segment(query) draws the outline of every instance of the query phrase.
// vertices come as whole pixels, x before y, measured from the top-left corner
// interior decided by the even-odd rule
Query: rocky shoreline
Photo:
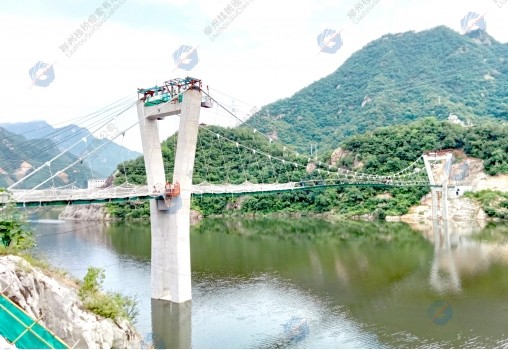
[[[104,205],[100,204],[88,204],[86,205],[70,205],[65,207],[63,211],[59,215],[59,219],[62,220],[89,221],[113,221],[115,220],[107,211]]]
[[[76,283],[64,277],[51,277],[44,273],[39,268],[34,267],[20,256],[7,255],[0,257],[0,288],[4,295],[16,304],[34,319],[40,318],[40,323],[55,334],[73,348],[107,349],[116,348],[141,348],[141,337],[131,324],[126,320],[114,320],[103,318],[85,310],[81,301],[78,296]],[[4,344],[0,338],[0,348],[4,348]]]
[[[80,221],[115,221],[119,220],[110,215],[107,210],[105,206],[101,204],[89,204],[85,205],[66,206],[62,212],[60,213],[58,218],[61,220]],[[202,214],[195,210],[191,210],[191,224],[194,224],[198,222],[202,219]]]

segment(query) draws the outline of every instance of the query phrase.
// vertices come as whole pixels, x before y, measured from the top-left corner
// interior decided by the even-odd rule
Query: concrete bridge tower
[[[432,217],[435,234],[442,235],[446,238],[448,236],[446,232],[448,228],[448,184],[451,171],[453,156],[451,152],[447,151],[440,151],[436,152],[429,152],[423,155],[426,170],[431,187],[432,205]]]
[[[184,79],[175,79],[165,82],[164,86],[137,90],[142,95],[137,105],[148,188],[160,194],[164,193],[167,180],[164,167],[159,136],[158,121],[170,116],[180,114],[180,120],[172,184],[179,183],[180,193],[169,200],[156,199],[150,200],[151,228],[151,299],[167,300],[178,304],[192,299],[191,286],[190,234],[190,206],[192,179],[199,123],[200,110],[202,103],[201,81],[193,78]]]

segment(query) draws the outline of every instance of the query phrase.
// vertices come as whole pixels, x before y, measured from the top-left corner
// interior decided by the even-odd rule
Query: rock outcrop
[[[450,219],[455,222],[470,221],[482,221],[487,219],[487,216],[481,207],[479,203],[469,198],[460,196],[462,197],[449,198],[448,203],[448,214]],[[432,201],[430,193],[424,197],[419,205],[411,208],[408,214],[401,216],[401,220],[407,222],[419,222],[432,220]]]
[[[113,320],[103,318],[83,309],[82,304],[77,294],[77,290],[71,281],[63,280],[61,281],[46,275],[39,269],[34,267],[21,257],[9,255],[0,257],[0,291],[35,319],[41,317],[40,323],[62,339],[71,347],[80,348],[106,349],[115,348],[141,348],[141,337],[127,320]]]
[[[464,190],[475,192],[488,189],[489,190],[508,191],[508,175],[504,175],[490,176],[485,173],[482,160],[474,158],[468,157],[463,153],[456,152],[463,159],[452,166],[452,178],[454,170],[459,168],[466,169],[463,173],[459,182],[451,181],[449,185],[462,186],[460,194],[453,189],[448,192],[448,209],[449,221],[456,223],[477,222],[481,226],[481,222],[489,219],[478,201],[463,196]],[[432,220],[432,202],[430,193],[422,199],[420,204],[411,208],[408,214],[401,216],[400,220],[405,222],[412,223],[427,222]],[[395,217],[391,217],[387,220],[393,221]]]
[[[103,205],[99,204],[89,204],[85,205],[74,205],[66,206],[64,210],[59,214],[59,220],[67,220],[90,221],[110,221],[114,219],[111,216],[107,211]]]
[[[64,210],[59,214],[59,220],[80,221],[113,221],[118,219],[111,216],[106,209],[103,204],[89,204],[85,205],[76,205],[66,206]],[[203,217],[201,213],[191,209],[190,218],[191,225],[198,223]]]

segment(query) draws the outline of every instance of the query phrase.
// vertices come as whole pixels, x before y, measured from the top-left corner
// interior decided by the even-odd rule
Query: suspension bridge
[[[30,173],[9,187],[7,192],[0,196],[0,203],[13,202],[17,207],[60,205],[72,205],[140,200],[149,200],[152,238],[152,298],[167,300],[180,303],[191,299],[189,226],[190,222],[190,196],[216,196],[223,195],[234,196],[320,189],[332,187],[355,186],[384,187],[432,187],[434,218],[447,219],[446,205],[448,180],[451,166],[451,153],[447,152],[424,154],[400,171],[390,174],[370,174],[344,169],[332,164],[326,164],[303,155],[265,135],[267,143],[282,148],[284,152],[275,155],[229,138],[199,123],[200,108],[212,108],[214,102],[219,103],[204,91],[200,79],[188,78],[168,80],[161,86],[138,90],[137,105],[138,121],[123,130],[116,132],[111,141],[138,125],[140,130],[146,175],[146,184],[138,185],[127,183],[114,186],[114,180],[100,188],[85,189],[70,185],[61,187],[49,186],[49,182],[85,158],[99,151],[104,144],[90,151],[67,166],[59,170],[31,189],[17,189],[18,185],[52,163],[58,156]],[[232,183],[225,172],[223,183],[193,183],[194,165],[199,128],[214,134],[217,142],[233,144],[242,160],[242,153],[269,160],[275,174],[275,163],[281,173],[287,173],[282,182],[277,174],[276,181],[269,183],[249,182],[248,177],[241,181],[237,179]],[[173,169],[172,183],[167,181],[159,136],[158,123],[169,116],[181,115]],[[300,169],[300,178],[292,177],[294,169]]]
[[[6,196],[4,202],[11,200],[18,207],[56,206],[110,203],[156,199],[160,200],[167,199],[166,191],[162,190],[150,190],[147,186],[133,185],[128,184],[96,189],[83,189],[75,187],[53,188],[38,190],[11,190],[12,198]],[[239,184],[204,184],[192,185],[191,192],[193,196],[216,196],[225,195],[238,196],[304,190],[314,190],[323,188],[353,186],[376,187],[427,187],[431,185],[427,182],[421,181],[380,181],[372,177],[370,179],[359,177],[348,179],[330,179],[280,183],[264,183],[258,184],[246,182]]]

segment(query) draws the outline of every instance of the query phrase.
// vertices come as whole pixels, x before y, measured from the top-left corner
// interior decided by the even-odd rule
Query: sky
[[[500,42],[508,42],[508,5],[501,0],[338,0],[305,1],[279,0],[2,0],[0,4],[0,43],[2,62],[0,69],[1,122],[44,120],[56,127],[61,127],[123,98],[135,101],[137,89],[151,87],[173,78],[189,76],[201,79],[211,95],[234,112],[243,121],[254,109],[292,95],[309,84],[333,72],[352,54],[370,42],[388,33],[426,30],[443,24],[463,34],[462,19],[471,11],[483,16],[483,22],[469,19],[469,27],[483,23],[488,33]],[[202,109],[200,120],[204,123],[234,126],[239,122],[220,108]],[[117,130],[123,130],[137,121],[137,113],[134,107],[111,122]],[[127,132],[121,144],[141,152],[139,129],[134,127]],[[173,133],[178,126],[178,117],[167,118],[159,124],[161,140]],[[98,129],[96,135],[110,135]]]

